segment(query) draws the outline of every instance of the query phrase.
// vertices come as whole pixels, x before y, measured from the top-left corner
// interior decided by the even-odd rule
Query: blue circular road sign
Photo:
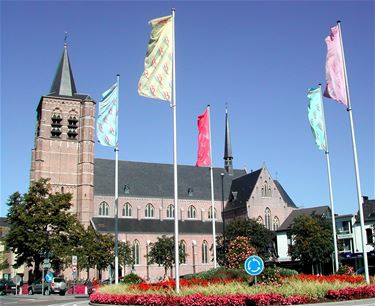
[[[52,272],[48,272],[45,277],[45,281],[48,283],[51,283],[53,279],[53,275]]]
[[[264,269],[264,264],[263,259],[258,256],[254,255],[249,257],[248,257],[244,264],[245,270],[247,273],[253,276],[257,276],[257,275],[261,274]]]

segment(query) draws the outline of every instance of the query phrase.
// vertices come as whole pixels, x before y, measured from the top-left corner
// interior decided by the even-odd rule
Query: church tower
[[[35,181],[41,178],[50,178],[52,192],[69,193],[73,195],[71,212],[75,214],[83,224],[88,225],[93,211],[94,189],[94,138],[95,116],[95,102],[90,96],[77,93],[69,58],[67,45],[65,42],[62,56],[57,69],[49,94],[42,96],[38,105],[34,147],[32,151],[32,158],[30,180]]]
[[[228,175],[233,175],[233,168],[232,159],[233,161],[231,142],[229,130],[229,125],[228,112],[226,108],[225,127],[225,139],[224,158],[224,167]]]

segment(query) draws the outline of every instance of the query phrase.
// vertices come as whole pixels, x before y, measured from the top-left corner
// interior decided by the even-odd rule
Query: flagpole
[[[353,119],[352,110],[349,91],[349,87],[347,75],[345,59],[343,43],[341,29],[341,22],[337,20],[337,23],[340,35],[340,43],[343,60],[343,66],[345,79],[346,89],[347,102],[348,102],[347,106],[347,110],[349,114],[350,126],[351,128],[352,144],[354,161],[357,191],[357,196],[359,211],[360,222],[362,247],[363,253],[364,267],[366,283],[369,284],[370,282],[368,267],[368,263],[367,254],[365,247],[366,246],[365,242],[365,238],[364,219],[363,209],[362,205],[363,201],[361,190],[358,162],[355,135]]]
[[[213,175],[213,170],[212,153],[211,134],[211,130],[210,117],[211,119],[210,110],[210,105],[207,106],[209,117],[209,129],[210,149],[210,167],[211,187],[211,207],[212,213],[211,211],[212,222],[212,226],[213,246],[213,252],[214,268],[218,267],[217,266],[216,245],[216,236],[215,217],[214,196]]]
[[[115,283],[117,286],[118,282],[118,151],[119,153],[118,143],[116,143],[115,152]],[[118,95],[117,100],[118,98],[117,104],[119,107],[119,79],[120,75],[118,73],[117,75],[117,87]],[[118,133],[118,128],[116,125],[116,133]],[[117,110],[118,112],[118,107]]]
[[[324,125],[325,143],[325,153],[327,164],[328,180],[329,186],[330,202],[332,218],[332,222],[333,236],[334,243],[335,265],[335,273],[338,271],[339,267],[338,251],[337,242],[336,230],[335,215],[333,193],[331,174],[330,160],[329,153],[328,142],[328,138],[326,128],[326,123],[325,118],[324,107],[323,103],[321,104],[322,108],[322,112]],[[321,84],[319,84],[321,101],[323,101],[322,97]]]
[[[179,214],[178,205],[178,191],[177,168],[177,146],[176,123],[176,98],[175,61],[175,15],[175,10],[176,9],[172,8],[172,46],[173,50],[172,63],[172,72],[173,92],[172,97],[173,101],[171,106],[173,110],[173,157],[174,179],[174,202],[175,216],[174,225],[175,247],[175,269],[176,293],[179,293],[180,289],[179,274],[179,246],[178,223],[178,218]]]

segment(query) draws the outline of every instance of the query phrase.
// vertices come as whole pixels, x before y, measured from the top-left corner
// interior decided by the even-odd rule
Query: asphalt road
[[[0,305],[3,306],[45,306],[89,306],[89,299],[88,295],[79,295],[81,296],[68,295],[64,296],[54,295],[47,296],[39,294],[31,295],[18,295],[8,294],[0,297]]]

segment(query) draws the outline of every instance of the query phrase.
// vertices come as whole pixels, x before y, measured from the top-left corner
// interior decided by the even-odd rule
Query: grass
[[[244,294],[275,293],[279,293],[286,297],[296,295],[306,295],[313,298],[323,298],[326,293],[329,289],[338,289],[348,287],[356,287],[365,285],[363,284],[355,284],[344,282],[333,282],[333,283],[313,281],[309,282],[303,282],[299,280],[285,280],[282,285],[277,286],[273,285],[251,286],[244,282],[233,282],[225,284],[218,284],[208,285],[207,287],[197,286],[186,287],[182,285],[179,295],[184,296],[199,293],[206,295]],[[154,290],[140,291],[126,284],[120,284],[118,285],[104,286],[99,289],[99,292],[111,294],[151,294],[176,295],[173,288],[169,288],[164,290]]]

